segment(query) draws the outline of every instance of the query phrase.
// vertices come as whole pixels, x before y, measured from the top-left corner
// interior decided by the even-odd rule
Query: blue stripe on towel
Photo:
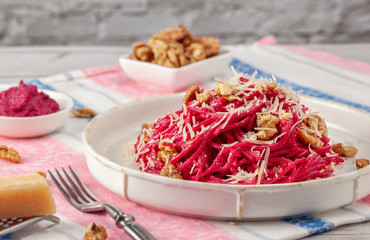
[[[69,72],[65,72],[67,73],[64,73],[64,75],[67,79],[69,81],[75,80],[74,79],[73,75]]]
[[[116,105],[121,103],[121,102],[117,100],[110,95],[106,93],[102,92],[104,91],[99,91],[82,84],[78,84],[78,87],[84,89],[88,90],[90,92],[95,92],[99,94],[110,101]]]
[[[308,216],[309,217],[304,217],[289,219],[283,220],[286,222],[300,227],[308,231],[310,235],[316,234],[320,233],[325,232],[335,227],[334,223],[330,222],[331,221],[326,221],[322,219]]]
[[[295,91],[302,90],[302,94],[315,97],[322,98],[334,101],[358,108],[365,111],[370,112],[370,106],[368,106],[353,102],[342,99],[325,93],[318,90],[313,89],[299,85],[278,77],[276,77],[278,83],[283,85],[287,87],[291,87]],[[251,75],[257,70],[257,77],[261,77],[269,79],[272,77],[272,73],[267,73],[247,63],[243,62],[239,59],[233,58],[229,66],[233,66],[236,71],[246,74]]]
[[[8,235],[0,236],[0,240],[19,240],[20,238],[15,236],[12,234],[6,234]]]
[[[34,79],[34,80],[27,81],[26,84],[30,84],[35,85],[40,89],[55,91],[55,89],[49,85],[43,83],[39,80],[38,79]],[[81,84],[78,84],[78,87],[86,89],[90,91],[94,91],[98,93],[110,101],[115,104],[117,104],[121,103],[112,97],[108,94],[105,94],[104,92],[93,90],[92,88],[88,88],[88,87]],[[82,108],[86,107],[84,105],[78,102],[73,98],[72,99],[74,103],[73,110]],[[72,78],[70,79],[67,80],[73,80],[73,76],[70,74],[68,75]],[[67,76],[67,72],[65,75]]]
[[[55,89],[50,86],[46,84],[45,84],[38,79],[32,79],[34,80],[30,80],[25,83],[28,84],[36,85],[38,89],[48,90],[55,91]]]

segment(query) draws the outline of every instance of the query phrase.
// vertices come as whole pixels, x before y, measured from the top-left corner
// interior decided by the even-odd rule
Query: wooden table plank
[[[25,79],[25,80],[54,75],[78,69],[84,69],[97,66],[112,65],[118,64],[118,58],[123,54],[129,51],[129,48],[121,47],[63,47],[59,46],[55,47],[0,47],[0,82],[11,82],[18,81],[21,79]]]

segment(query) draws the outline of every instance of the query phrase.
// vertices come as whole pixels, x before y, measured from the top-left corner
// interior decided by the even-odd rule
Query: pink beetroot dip
[[[19,117],[28,117],[44,115],[53,113],[59,111],[59,106],[57,102],[53,99],[43,92],[38,92],[37,86],[33,85],[26,85],[21,80],[19,86],[12,87],[7,90],[0,92],[0,116]]]

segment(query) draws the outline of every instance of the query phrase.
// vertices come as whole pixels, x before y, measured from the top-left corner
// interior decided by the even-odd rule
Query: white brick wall
[[[139,40],[144,41],[155,32],[169,26],[175,27],[179,23],[184,23],[196,36],[207,35],[212,35],[221,39],[224,44],[249,43],[267,35],[274,34],[280,43],[345,43],[370,42],[370,0],[200,0],[32,0],[0,0],[0,45],[59,45],[63,44],[90,45],[129,45],[133,42]]]

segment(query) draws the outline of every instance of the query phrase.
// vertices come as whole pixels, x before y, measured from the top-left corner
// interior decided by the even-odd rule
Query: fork
[[[70,185],[67,182],[57,169],[54,169],[58,178],[59,176],[60,183],[57,179],[49,169],[48,172],[51,178],[59,190],[69,203],[79,210],[83,212],[87,212],[106,211],[115,221],[116,226],[124,230],[132,239],[137,240],[154,240],[154,238],[144,227],[139,224],[135,222],[135,219],[132,215],[124,213],[112,205],[101,200],[92,193],[80,180],[77,175],[69,165],[68,167],[70,172],[74,179],[74,181],[63,167],[62,170]],[[62,186],[63,183],[64,189]]]

